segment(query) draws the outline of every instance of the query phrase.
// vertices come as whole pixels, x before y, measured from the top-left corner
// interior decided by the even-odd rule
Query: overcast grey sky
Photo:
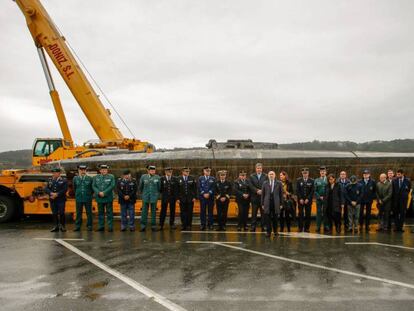
[[[363,141],[380,139],[413,138],[412,126],[414,90],[414,1],[314,0],[291,1],[163,0],[140,1],[134,0],[42,0],[44,6],[139,139],[151,141],[158,147],[202,146],[210,139],[248,138],[282,143],[313,140],[344,140]],[[35,137],[56,137],[61,135],[35,48],[23,16],[15,3],[11,1],[2,1],[0,9],[0,84],[1,150],[30,148]],[[55,69],[54,76],[74,139],[78,143],[96,138],[95,134]],[[114,116],[115,121],[126,137],[128,132]]]

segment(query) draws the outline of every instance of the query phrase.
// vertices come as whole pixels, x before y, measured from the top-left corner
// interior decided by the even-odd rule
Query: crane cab
[[[61,138],[37,138],[33,144],[32,153],[32,165],[36,167],[49,162],[53,161],[57,161],[65,159],[70,159],[85,151],[85,147],[74,147],[68,142]]]

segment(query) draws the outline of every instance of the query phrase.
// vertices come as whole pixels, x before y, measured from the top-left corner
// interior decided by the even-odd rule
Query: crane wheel
[[[11,198],[7,196],[1,195],[0,196],[0,223],[4,223],[9,221],[13,218],[16,213],[16,202]]]

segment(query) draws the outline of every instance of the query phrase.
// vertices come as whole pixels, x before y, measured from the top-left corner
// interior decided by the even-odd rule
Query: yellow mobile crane
[[[18,212],[22,214],[50,214],[49,202],[48,197],[43,194],[43,188],[50,175],[42,172],[36,168],[48,162],[77,157],[84,157],[111,152],[115,149],[122,152],[152,152],[154,148],[150,143],[131,138],[125,138],[116,126],[90,83],[79,65],[65,40],[39,0],[15,0],[25,17],[28,27],[33,38],[48,85],[50,94],[64,138],[37,138],[33,146],[33,152],[32,163],[35,168],[30,170],[3,170],[0,175],[0,223],[8,221]],[[99,138],[99,142],[76,147],[73,141],[59,97],[57,92],[47,63],[46,54],[48,55],[64,80]],[[75,213],[74,198],[69,198],[67,204],[67,213]],[[120,211],[117,203],[114,208],[114,212]]]
[[[111,118],[110,113],[104,106],[76,60],[65,40],[39,0],[15,0],[25,17],[30,32],[33,38],[47,82],[50,94],[63,136],[63,138],[36,138],[33,148],[32,166],[38,166],[47,162],[78,157],[84,157],[102,153],[109,148],[140,152],[153,152],[153,147],[150,143],[124,137]],[[88,144],[83,146],[75,146],[68,126],[64,112],[49,69],[47,60],[44,53],[47,53],[78,103],[101,142]]]

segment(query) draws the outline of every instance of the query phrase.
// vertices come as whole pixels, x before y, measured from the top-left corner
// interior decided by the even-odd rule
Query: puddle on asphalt
[[[86,287],[94,288],[94,289],[98,288],[102,288],[108,285],[109,283],[109,279],[105,279],[104,281],[97,282],[89,285]]]
[[[109,285],[110,279],[104,279],[106,280],[96,282],[91,284],[89,284],[83,287],[81,291],[81,295],[82,297],[90,300],[93,301],[101,297],[103,295],[98,293],[97,293],[93,290],[97,289],[101,289]]]

